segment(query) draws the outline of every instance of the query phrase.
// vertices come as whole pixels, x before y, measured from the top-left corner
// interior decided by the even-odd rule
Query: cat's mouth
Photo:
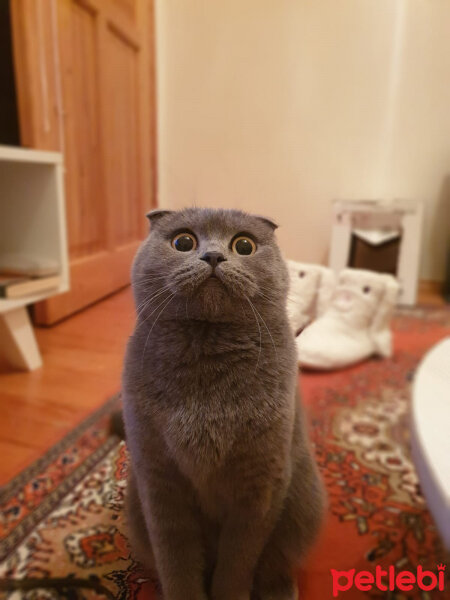
[[[205,279],[205,283],[218,284],[219,284],[223,285],[224,281],[223,283],[221,276],[220,278],[217,273],[213,272]]]
[[[223,277],[215,268],[206,277],[203,281],[203,286],[213,289],[218,288],[222,288],[220,289],[226,288],[225,281],[224,283]]]
[[[223,275],[217,267],[211,269],[210,273],[206,276],[206,281],[211,280],[215,281],[213,280],[219,281],[224,284]]]

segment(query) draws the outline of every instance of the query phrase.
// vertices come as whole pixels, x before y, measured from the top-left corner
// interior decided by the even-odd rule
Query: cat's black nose
[[[200,259],[205,261],[209,263],[213,269],[217,266],[218,263],[222,262],[227,260],[223,254],[219,252],[214,251],[210,251],[203,254],[200,258]]]

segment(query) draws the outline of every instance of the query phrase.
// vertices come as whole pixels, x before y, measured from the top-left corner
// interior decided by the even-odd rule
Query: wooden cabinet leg
[[[26,307],[20,307],[7,312],[0,315],[0,354],[5,357],[10,364],[22,370],[33,370],[42,366],[42,360],[29,316]]]

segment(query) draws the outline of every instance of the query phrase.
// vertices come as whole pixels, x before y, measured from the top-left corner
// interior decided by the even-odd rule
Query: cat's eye
[[[246,236],[238,236],[233,240],[232,245],[232,251],[240,255],[244,255],[248,256],[254,254],[256,250],[256,245],[254,241],[250,237]]]
[[[171,243],[172,247],[178,251],[183,252],[188,252],[194,250],[197,246],[197,241],[195,237],[191,233],[187,232],[183,232],[178,234],[173,238]]]

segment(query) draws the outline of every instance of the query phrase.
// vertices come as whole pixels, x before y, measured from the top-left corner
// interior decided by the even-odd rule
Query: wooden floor
[[[28,464],[33,461],[120,388],[120,378],[124,348],[132,327],[134,318],[131,290],[128,288],[49,329],[37,329],[38,341],[43,355],[44,367],[32,373],[9,372],[4,365],[0,369],[0,485],[6,482]],[[424,304],[439,306],[445,303],[432,289],[421,290],[419,301]]]
[[[0,485],[6,482],[28,464],[33,461],[120,388],[121,367],[125,345],[133,325],[134,315],[131,292],[128,288],[51,328],[36,330],[44,364],[43,368],[30,373],[12,372],[5,364],[0,367]]]

